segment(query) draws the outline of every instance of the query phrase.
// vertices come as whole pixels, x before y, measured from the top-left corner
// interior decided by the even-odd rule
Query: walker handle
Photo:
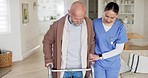
[[[69,71],[91,71],[91,74],[92,78],[96,78],[94,76],[94,70],[93,63],[90,62],[91,66],[91,68],[87,69],[69,69],[57,70],[52,70],[52,65],[50,63],[48,66],[48,78],[52,78],[52,72],[56,72]]]

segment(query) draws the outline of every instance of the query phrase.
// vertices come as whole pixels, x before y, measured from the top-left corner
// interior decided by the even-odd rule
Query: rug
[[[0,78],[1,78],[9,72],[11,71],[11,67],[0,67]]]

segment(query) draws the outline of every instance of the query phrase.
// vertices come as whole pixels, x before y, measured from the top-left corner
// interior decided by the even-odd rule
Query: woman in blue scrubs
[[[93,21],[94,30],[95,34],[95,47],[94,54],[90,54],[90,61],[95,61],[94,67],[95,73],[95,78],[118,78],[118,76],[120,68],[120,54],[122,51],[124,47],[124,43],[128,41],[126,33],[126,31],[125,27],[117,18],[119,10],[119,6],[115,3],[113,2],[111,2],[107,4],[104,10],[103,16],[102,18],[98,18]]]

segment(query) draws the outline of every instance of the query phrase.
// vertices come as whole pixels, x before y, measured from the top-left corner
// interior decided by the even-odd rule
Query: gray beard
[[[79,24],[71,23],[75,26],[80,26],[82,24]]]

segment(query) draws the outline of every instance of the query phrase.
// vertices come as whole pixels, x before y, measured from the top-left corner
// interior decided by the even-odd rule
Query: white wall
[[[64,2],[64,14],[68,13],[68,11],[70,8],[72,3],[76,1],[80,1],[78,0],[63,0]]]
[[[21,39],[22,53],[22,57],[24,58],[30,55],[33,51],[35,49],[39,47],[39,43],[38,39],[39,37],[39,33],[38,29],[39,31],[38,27],[39,28],[38,24],[37,11],[37,6],[35,7],[33,7],[34,2],[37,2],[37,0],[20,0],[20,6],[22,6],[22,3],[28,3],[29,11],[29,23],[25,24],[22,23],[22,21],[20,21],[21,25]],[[20,7],[20,11],[21,9],[20,13],[21,17],[20,19],[22,19],[22,7]]]
[[[147,16],[148,16],[147,13],[148,13],[147,8],[148,5],[147,4],[148,1],[146,0],[135,0],[135,5],[134,10],[135,14],[134,19],[135,17],[135,23],[133,27],[132,26],[132,31],[140,34],[144,36],[144,38],[142,39],[132,39],[132,43],[135,45],[139,45],[143,46],[148,45],[148,39],[146,39],[147,37],[147,27],[148,29],[147,24],[148,26],[147,19],[148,21]]]
[[[135,20],[134,24],[135,23],[134,27],[132,27],[132,31],[135,32],[136,32],[143,35],[144,21],[144,0],[135,0],[135,5],[134,9],[135,17],[134,15]]]
[[[144,11],[144,18],[145,16],[144,21],[144,43],[145,41],[148,45],[148,9],[147,11],[148,5],[148,0],[145,0],[144,6],[145,4]]]
[[[20,8],[19,4],[19,0],[9,0],[10,2],[10,16],[11,20],[10,18],[11,23],[10,21],[11,25],[11,32],[10,34],[6,34],[0,35],[0,48],[12,51],[13,52],[13,56],[11,57],[13,57],[13,61],[22,60],[21,45],[20,30],[20,11],[19,6]]]
[[[143,17],[144,13],[144,0],[135,0],[134,9],[134,26],[132,26],[132,31],[140,34],[143,35],[144,21],[144,15]],[[132,42],[133,45],[142,45],[143,43],[143,39],[133,39],[129,42]]]
[[[41,35],[44,34],[49,30],[50,26],[54,21],[48,20],[50,21],[39,21],[39,31]]]
[[[24,0],[28,3],[29,3],[29,12],[30,10],[29,15],[30,13],[29,18],[30,20],[28,24],[25,27],[22,23],[22,5],[23,1],[21,0],[9,0],[10,2],[10,16],[11,20],[10,18],[11,28],[11,33],[9,34],[0,34],[0,48],[3,49],[9,50],[12,51],[12,61],[19,61],[24,59],[22,58],[29,56],[33,51],[34,50],[39,47],[38,40],[38,27],[37,14],[36,10],[33,10],[32,7],[32,1],[37,1],[35,0],[26,0],[28,1]]]

